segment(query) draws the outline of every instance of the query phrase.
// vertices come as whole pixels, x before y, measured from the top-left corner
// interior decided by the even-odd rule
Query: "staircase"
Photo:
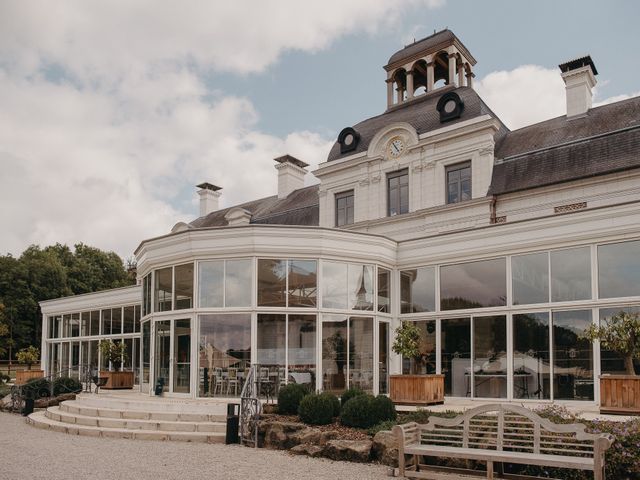
[[[31,414],[26,422],[36,427],[70,434],[98,437],[213,443],[223,443],[225,439],[226,401],[200,401],[150,397],[139,394],[104,394],[79,394],[75,400],[62,402],[59,406],[51,407]]]

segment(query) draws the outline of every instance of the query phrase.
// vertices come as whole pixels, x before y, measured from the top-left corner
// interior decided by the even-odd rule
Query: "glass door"
[[[164,320],[155,322],[154,344],[154,386],[161,382],[166,393],[189,394],[191,381],[191,319],[177,319],[175,320]]]
[[[190,360],[191,350],[191,319],[174,320],[173,348],[174,352],[173,361],[173,392],[186,394],[190,393],[190,372],[191,364]]]
[[[166,392],[170,387],[171,343],[171,320],[155,322],[154,367],[154,386],[160,382]]]

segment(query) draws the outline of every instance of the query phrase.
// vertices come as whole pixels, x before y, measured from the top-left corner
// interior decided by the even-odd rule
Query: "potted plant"
[[[31,370],[32,365],[39,362],[40,353],[39,348],[32,346],[19,350],[16,356],[19,363],[27,365],[27,370],[16,370],[16,384],[21,385],[32,379],[44,377],[44,370]]]
[[[392,349],[395,353],[412,360],[412,375],[390,375],[390,390],[391,398],[395,403],[418,404],[436,404],[444,402],[444,375],[428,374],[420,374],[420,367],[426,359],[426,355],[422,353],[420,346],[421,340],[421,332],[414,322],[404,321],[396,330]]]
[[[110,340],[103,340],[99,342],[99,349],[103,359],[109,363],[109,371],[100,371],[100,377],[107,377],[106,384],[101,388],[108,389],[129,389],[133,388],[134,379],[134,375],[132,371],[120,371],[123,362],[128,359],[128,355],[126,351],[126,347],[123,341],[117,342]]]
[[[601,394],[601,405],[600,412],[605,413],[629,413],[640,414],[640,376],[636,375],[634,364],[634,359],[640,359],[640,314],[620,311],[601,326],[591,325],[585,333],[585,337],[592,341],[599,341],[602,348],[613,351],[620,355],[624,360],[626,374],[620,375],[603,374],[600,378]]]

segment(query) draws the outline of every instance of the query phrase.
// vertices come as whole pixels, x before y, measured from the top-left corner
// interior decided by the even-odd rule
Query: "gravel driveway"
[[[123,480],[129,478],[134,480],[191,479],[272,479],[276,480],[291,479],[388,479],[385,467],[294,456],[284,452],[225,445],[175,442],[156,442],[76,436],[42,430],[26,425],[22,417],[0,412],[0,478],[16,480],[29,479],[57,480],[112,479]]]

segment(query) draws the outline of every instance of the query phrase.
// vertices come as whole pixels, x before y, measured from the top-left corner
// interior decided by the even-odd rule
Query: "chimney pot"
[[[290,155],[286,155],[273,159],[278,163],[274,166],[278,172],[278,199],[286,198],[289,194],[298,189],[304,187],[304,178],[307,172],[306,168],[308,164]]]
[[[205,182],[197,185],[198,190],[197,192],[200,197],[200,217],[206,216],[206,215],[219,209],[219,198],[221,195],[221,187],[219,187],[210,183]]]
[[[566,114],[568,118],[585,115],[592,106],[593,88],[597,82],[595,76],[598,72],[590,56],[585,56],[559,65],[561,74],[566,86],[566,101],[567,109]]]

